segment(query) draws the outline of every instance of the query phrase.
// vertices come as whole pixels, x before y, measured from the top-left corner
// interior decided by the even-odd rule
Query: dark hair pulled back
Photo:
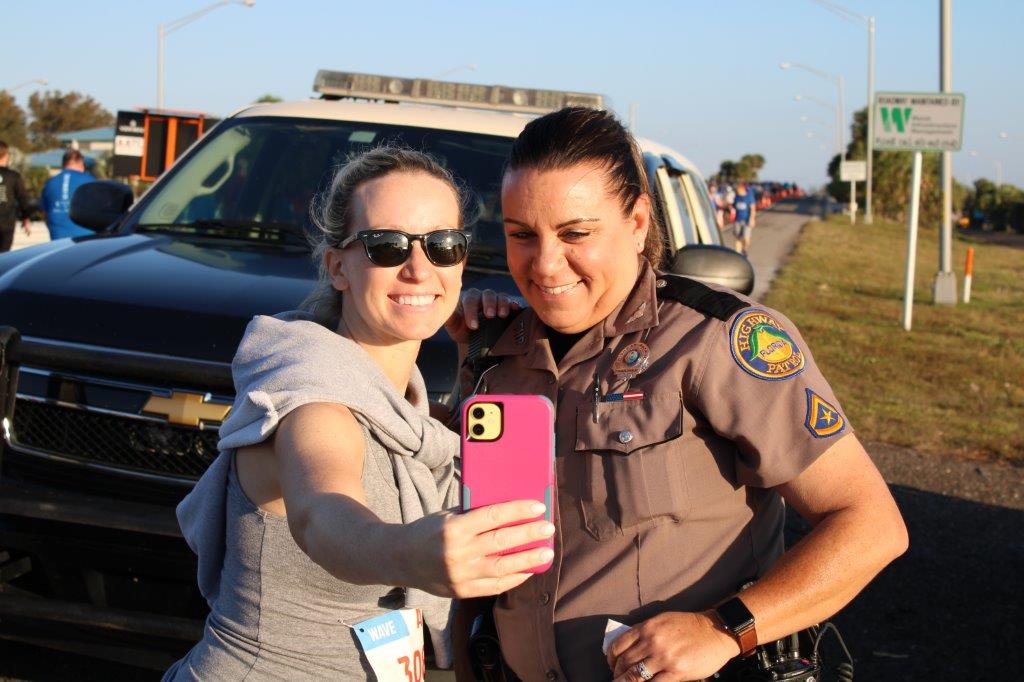
[[[641,196],[651,194],[639,146],[635,139],[610,111],[579,107],[567,107],[540,117],[528,123],[513,144],[506,172],[523,169],[533,169],[541,171],[560,170],[583,164],[594,164],[604,168],[607,175],[609,191],[618,197],[624,216],[628,216]],[[659,267],[664,251],[664,246],[652,199],[649,227],[642,255],[652,266]]]

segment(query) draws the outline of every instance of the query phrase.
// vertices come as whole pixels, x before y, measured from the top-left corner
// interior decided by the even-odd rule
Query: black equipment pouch
[[[488,608],[473,620],[469,640],[469,656],[472,670],[475,680],[486,682],[518,682],[518,678],[505,662],[502,656],[492,610]]]
[[[835,625],[830,622],[824,622],[775,641],[759,645],[751,656],[732,660],[714,678],[710,678],[705,682],[820,682],[824,679],[839,682],[853,682],[853,659]],[[819,651],[823,636],[832,630],[847,660],[834,665],[826,661]]]

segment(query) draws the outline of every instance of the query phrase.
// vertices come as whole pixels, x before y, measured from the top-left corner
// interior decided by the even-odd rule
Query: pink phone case
[[[466,511],[497,503],[521,499],[534,499],[544,503],[547,508],[543,518],[552,521],[554,485],[554,408],[548,397],[537,395],[477,395],[466,400],[462,407],[462,508]],[[500,404],[502,411],[502,431],[495,441],[471,441],[466,434],[469,412],[474,405],[481,402]],[[553,547],[554,537],[501,552],[505,554],[536,547]],[[548,562],[527,572],[543,573],[552,565]]]

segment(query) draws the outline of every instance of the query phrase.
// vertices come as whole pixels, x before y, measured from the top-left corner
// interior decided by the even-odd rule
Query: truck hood
[[[296,307],[310,290],[315,273],[307,252],[265,245],[207,239],[184,240],[174,235],[130,234],[56,241],[0,257],[0,325],[12,325],[26,336],[229,363],[245,327],[254,314],[271,314]]]
[[[257,314],[272,314],[296,308],[311,289],[316,274],[307,251],[289,251],[275,246],[154,234],[129,234],[60,240],[0,255],[0,325],[14,326],[25,336],[196,359],[230,363],[247,323]],[[457,353],[446,333],[442,330],[422,344],[418,361],[429,391],[436,397],[451,390],[457,374]],[[513,281],[507,274],[466,271],[463,285],[517,294]]]

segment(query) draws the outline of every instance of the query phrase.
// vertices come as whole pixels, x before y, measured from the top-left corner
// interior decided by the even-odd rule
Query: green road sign
[[[874,109],[874,149],[879,150],[916,151],[957,151],[961,150],[965,96],[961,93],[878,92],[875,96]]]

